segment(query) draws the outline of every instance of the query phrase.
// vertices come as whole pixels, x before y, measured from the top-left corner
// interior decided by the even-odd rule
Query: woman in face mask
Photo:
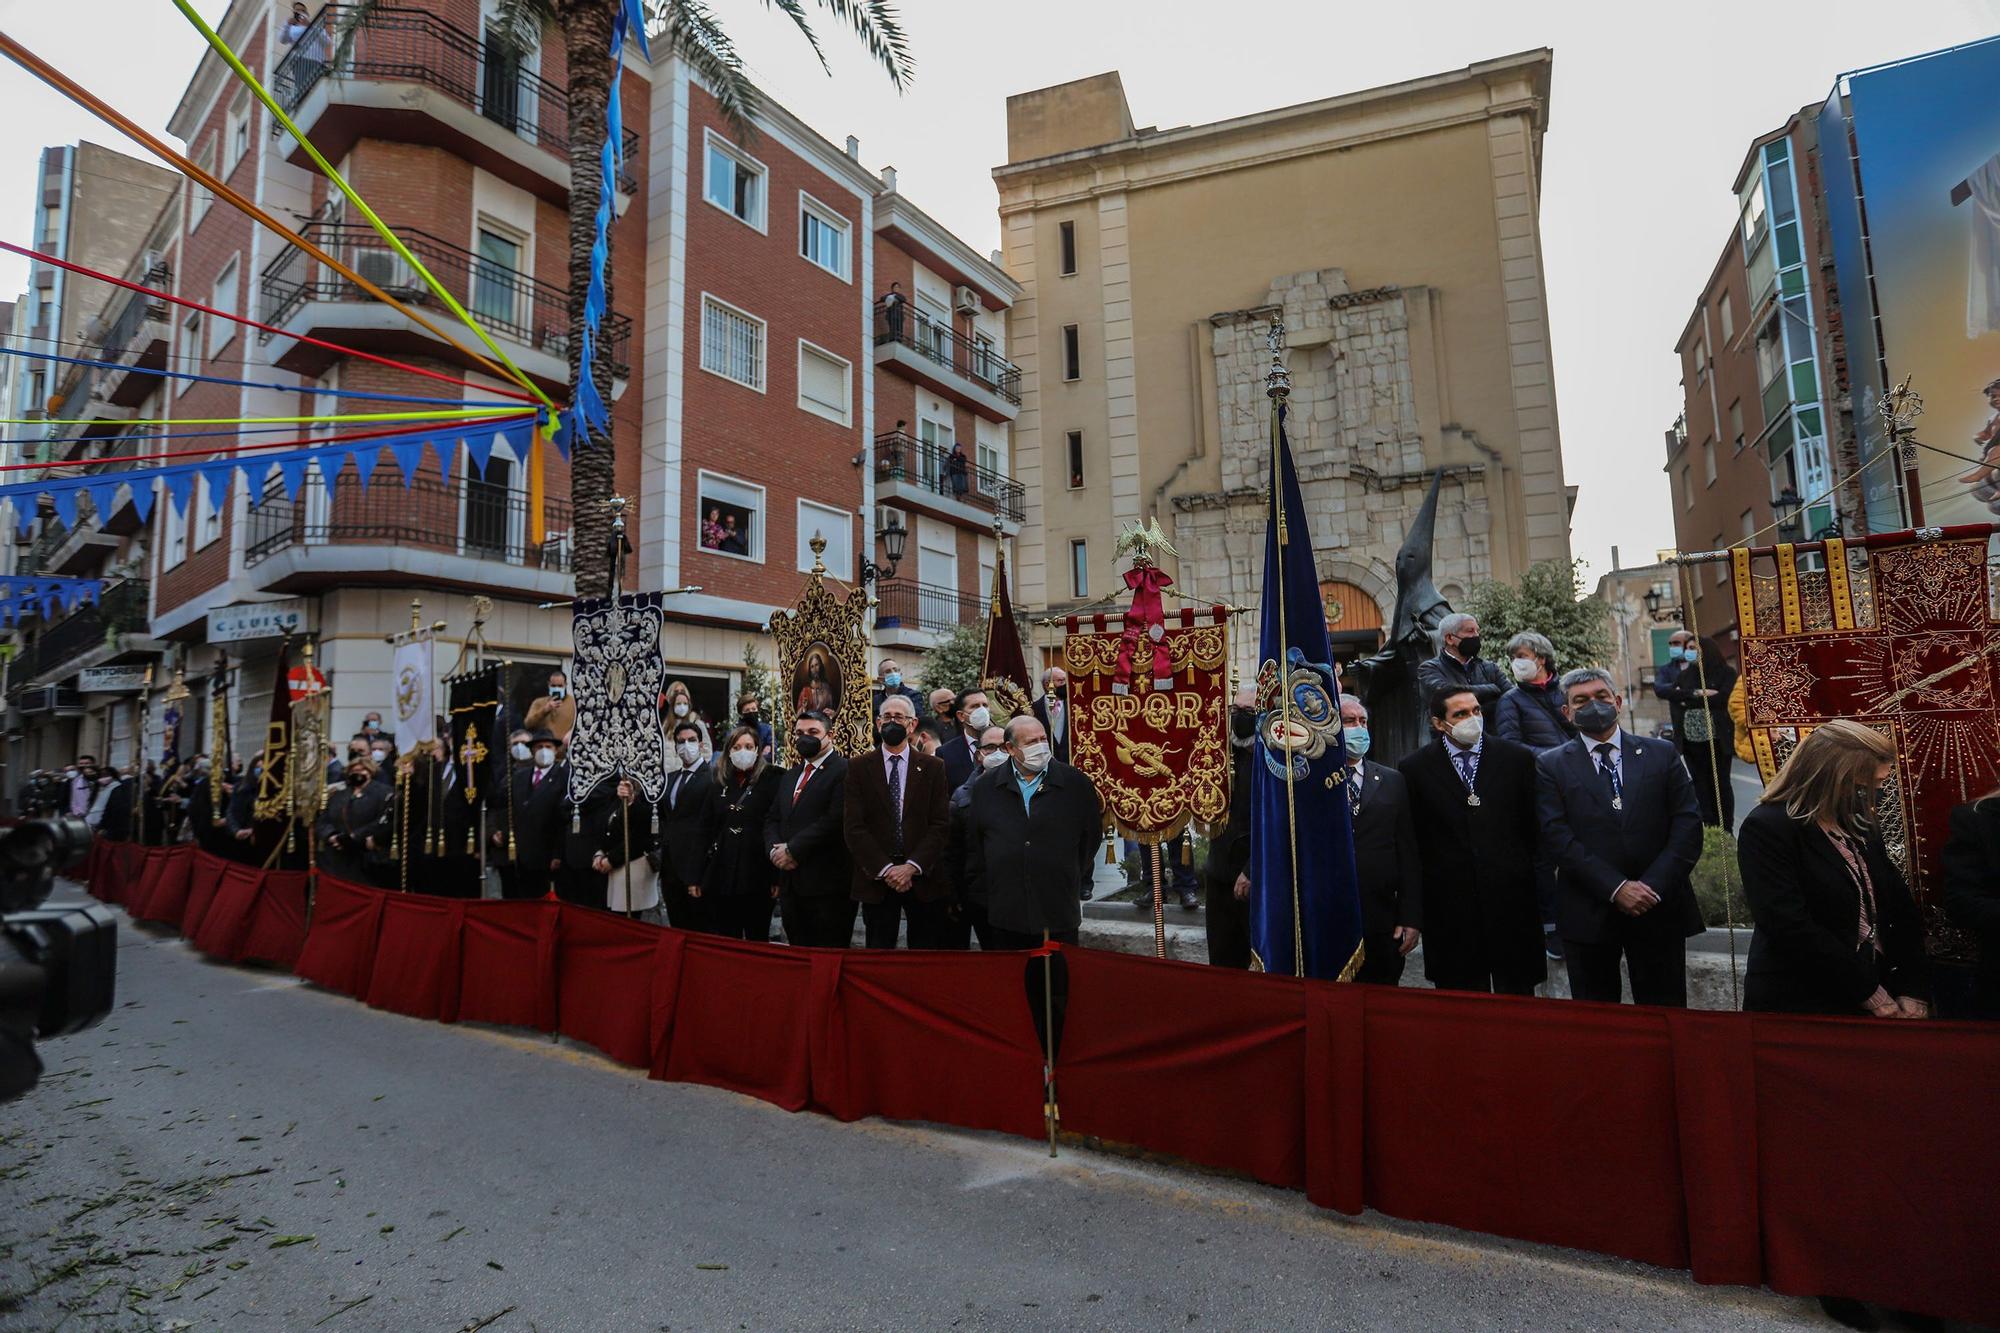
[[[668,683],[664,692],[663,723],[674,734],[683,726],[691,725],[699,731],[695,758],[682,757],[680,741],[676,741],[667,766],[669,772],[709,762],[713,757],[712,740],[705,721],[693,705],[690,691],[684,682],[677,680]]]
[[[1500,699],[1496,711],[1495,730],[1499,736],[1539,752],[1559,746],[1578,733],[1574,725],[1563,713],[1552,643],[1544,636],[1531,630],[1515,634],[1505,645],[1513,685]]]
[[[759,731],[741,725],[730,732],[715,765],[715,786],[709,798],[705,821],[710,850],[699,888],[707,929],[722,936],[761,942],[769,939],[771,917],[778,887],[777,874],[768,857],[763,838],[765,821],[782,785],[782,773],[762,756]]]
[[[1738,677],[1713,639],[1698,639],[1686,630],[1676,632],[1669,641],[1670,660],[1655,674],[1654,693],[1668,702],[1675,735],[1693,780],[1703,823],[1732,829],[1735,825],[1734,789],[1731,777],[1734,754],[1734,724],[1726,703]]]

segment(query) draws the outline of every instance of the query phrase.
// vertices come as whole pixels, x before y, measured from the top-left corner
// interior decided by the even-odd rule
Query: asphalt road
[[[1010,1138],[883,1122],[846,1125],[705,1088],[662,1084],[534,1034],[432,1024],[382,1014],[274,973],[208,964],[182,943],[122,925],[120,1006],[101,1028],[45,1047],[50,1076],[0,1120],[0,1328],[526,1330],[1002,1328],[1732,1329],[1829,1327],[1810,1303],[1742,1289],[1697,1287],[1681,1273],[1381,1218],[1343,1219],[1289,1193],[1230,1178],[1067,1147],[1053,1163],[1043,1147]]]

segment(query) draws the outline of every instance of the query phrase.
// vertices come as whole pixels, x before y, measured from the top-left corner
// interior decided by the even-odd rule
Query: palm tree
[[[624,0],[499,0],[490,29],[496,41],[521,53],[533,49],[543,31],[553,28],[563,33],[567,56],[571,187],[568,199],[569,284],[568,309],[571,330],[581,330],[602,187],[600,160],[605,140],[607,99],[615,66],[610,48],[615,13]],[[650,40],[666,40],[712,90],[724,115],[741,135],[752,138],[757,96],[731,38],[712,10],[700,0],[642,0]],[[609,591],[608,568],[601,556],[610,540],[610,499],[616,488],[615,440],[607,430],[589,441],[571,441],[571,479],[576,593],[579,597],[604,596]],[[906,89],[915,68],[894,4],[880,0],[762,0],[792,20],[830,76],[831,70],[810,18],[814,7],[845,23],[899,91]],[[569,339],[569,370],[572,387],[588,372],[606,404],[612,400],[610,343],[600,338],[592,367],[581,367],[582,339]],[[352,33],[380,6],[382,0],[359,0],[342,19],[340,39],[343,53]],[[608,261],[605,276],[606,309],[611,309],[612,275]]]

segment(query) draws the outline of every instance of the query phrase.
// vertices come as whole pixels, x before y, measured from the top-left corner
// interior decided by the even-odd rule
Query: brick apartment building
[[[1807,107],[1750,146],[1734,182],[1740,213],[1675,347],[1682,366],[1683,413],[1665,437],[1677,546],[1684,551],[1713,550],[1745,541],[1811,540],[1832,531],[1865,532],[1855,480],[1854,427],[1846,389],[1845,352],[1819,168],[1817,105]],[[1726,561],[1688,568],[1679,595],[1688,624],[1735,656],[1736,617]]]
[[[701,589],[674,599],[664,654],[711,718],[730,707],[748,643],[769,660],[764,623],[797,595],[816,534],[836,578],[874,581],[882,646],[920,651],[943,629],[982,618],[997,531],[1012,535],[1025,505],[1008,472],[1008,431],[1020,394],[1004,341],[1014,282],[899,194],[892,169],[875,172],[768,101],[747,137],[730,128],[707,90],[662,42],[651,65],[629,46],[622,87],[627,153],[612,240],[613,431],[636,544],[635,586]],[[569,598],[573,558],[567,468],[551,448],[542,505],[546,541],[533,542],[524,441],[496,448],[482,478],[460,450],[446,471],[429,452],[410,486],[384,455],[365,493],[349,467],[288,499],[275,472],[252,498],[238,473],[221,495],[199,482],[184,517],[160,494],[143,526],[121,493],[118,515],[38,523],[31,563],[62,555],[62,572],[109,572],[133,637],[106,641],[97,608],[25,629],[30,643],[98,636],[100,660],[155,663],[156,692],[180,669],[190,690],[182,734],[206,737],[206,681],[227,655],[238,750],[254,749],[273,689],[278,637],[239,639],[231,627],[252,604],[316,635],[334,693],[336,736],[389,702],[390,633],[407,628],[416,598],[424,621],[445,620],[438,669],[448,670],[480,592],[496,604],[484,630],[494,653],[524,666],[557,664],[569,653],[568,615],[537,604]],[[567,388],[567,108],[560,34],[523,59],[504,57],[486,39],[492,5],[460,0],[378,10],[339,46],[340,6],[326,5],[287,42],[288,3],[235,0],[217,28],[344,177],[533,380],[560,401]],[[170,209],[147,208],[154,234],[101,265],[276,327],[269,334],[177,307],[97,295],[106,359],[122,361],[116,401],[93,388],[91,420],[57,428],[76,437],[52,463],[100,465],[104,449],[134,452],[124,421],[307,415],[381,408],[331,391],[459,397],[452,387],[309,344],[307,336],[498,387],[471,359],[192,183],[176,178]],[[212,54],[198,66],[168,126],[190,157],[467,345],[477,346]],[[45,687],[74,692],[79,657],[32,650],[9,674],[10,700]],[[106,716],[16,758],[22,771],[130,732]],[[182,382],[132,372],[166,367],[254,385]],[[892,281],[910,301],[899,321],[876,308]]]

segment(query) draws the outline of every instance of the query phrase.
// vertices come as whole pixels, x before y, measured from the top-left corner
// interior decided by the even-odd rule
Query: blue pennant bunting
[[[304,457],[286,456],[277,461],[284,491],[288,501],[296,501],[304,484],[308,459]]]
[[[73,486],[65,486],[58,490],[52,490],[51,497],[57,515],[65,528],[75,528],[77,519],[77,488]]]
[[[448,439],[433,438],[429,443],[439,463],[441,481],[448,486],[450,480],[451,470],[456,449],[455,443]]]
[[[353,449],[347,455],[347,461],[351,461],[364,493],[369,485],[380,456],[380,446],[368,445]]]
[[[506,444],[511,451],[512,445],[505,434],[497,430],[491,431],[479,431],[471,433],[465,438],[469,468],[475,469],[483,481],[491,455],[496,443]]]
[[[205,464],[199,469],[206,484],[206,497],[210,512],[220,514],[225,502],[231,477],[239,465],[233,460],[219,463]]]
[[[264,499],[268,478],[273,462],[269,456],[257,456],[246,460],[242,466],[247,480],[247,493],[250,506],[255,507]]]
[[[128,482],[134,511],[137,517],[142,524],[148,521],[154,500],[154,488],[151,478]]]
[[[388,447],[402,473],[407,490],[421,465],[423,442],[419,440],[397,441]]]
[[[192,473],[184,470],[175,469],[162,472],[162,480],[170,500],[176,512],[185,519],[192,491],[194,478]]]

